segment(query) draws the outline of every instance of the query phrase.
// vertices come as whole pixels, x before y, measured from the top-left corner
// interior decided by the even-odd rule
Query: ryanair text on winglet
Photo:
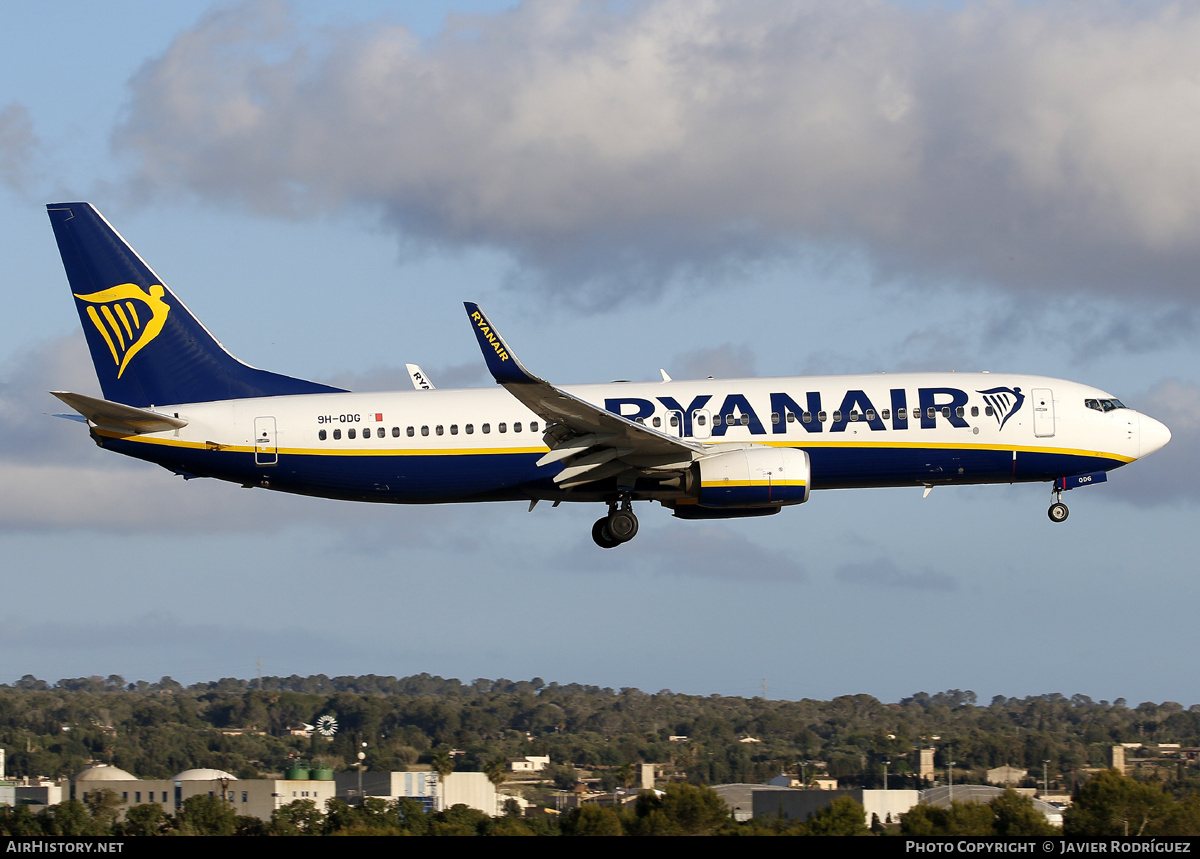
[[[501,361],[507,361],[509,357],[501,342],[492,332],[487,322],[479,311],[473,311],[470,317],[475,321],[483,336],[493,348]]]

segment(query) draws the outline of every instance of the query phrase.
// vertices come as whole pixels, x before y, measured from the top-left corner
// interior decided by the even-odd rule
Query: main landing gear
[[[632,539],[638,532],[638,520],[633,511],[630,499],[626,496],[621,500],[619,509],[616,501],[610,502],[608,515],[594,522],[592,530],[592,538],[597,545],[603,548],[613,548]]]
[[[1068,517],[1069,511],[1066,505],[1062,501],[1062,490],[1056,487],[1053,491],[1056,500],[1050,506],[1048,510],[1048,516],[1051,521],[1056,523],[1065,521]]]

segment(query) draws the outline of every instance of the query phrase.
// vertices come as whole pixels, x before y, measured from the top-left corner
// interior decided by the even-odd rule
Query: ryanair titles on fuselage
[[[769,421],[771,435],[788,432],[788,423],[796,423],[809,433],[844,432],[851,423],[861,423],[875,431],[910,429],[910,423],[923,429],[935,429],[939,418],[958,428],[969,428],[965,413],[971,396],[961,389],[946,387],[922,387],[917,389],[917,401],[910,411],[907,389],[890,388],[887,401],[880,407],[861,389],[847,390],[832,414],[833,421],[826,427],[822,394],[818,391],[805,392],[802,403],[788,393],[774,392],[769,394],[770,412],[778,417]],[[670,396],[659,396],[654,398],[666,411],[680,414],[683,436],[693,436],[693,421],[697,414],[708,411],[719,418],[712,421],[711,436],[722,437],[733,426],[743,427],[753,435],[768,435],[766,425],[744,394],[728,393],[718,406],[711,394],[701,394],[685,404]],[[988,414],[995,418],[1000,428],[1020,409],[1025,399],[1020,387],[975,391],[983,396]],[[660,408],[651,399],[639,397],[607,397],[604,408],[627,418],[643,421],[652,417]]]

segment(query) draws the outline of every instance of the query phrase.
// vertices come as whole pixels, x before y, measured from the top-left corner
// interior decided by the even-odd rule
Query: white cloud
[[[405,28],[383,24],[301,33],[278,2],[221,7],[188,30],[132,80],[132,100],[115,141],[138,159],[138,188],[174,194],[181,190],[275,214],[304,215],[347,207],[374,206],[404,236],[440,243],[504,248],[558,285],[592,286],[571,294],[592,303],[622,287],[650,293],[676,273],[698,274],[818,242],[866,249],[881,272],[901,277],[982,280],[1017,290],[1089,291],[1193,301],[1200,242],[1200,53],[1200,10],[1181,5],[1072,2],[1058,4],[970,3],[957,11],[868,2],[834,4],[674,0],[612,5],[544,0],[491,16],[463,16],[437,39],[421,44]]]
[[[16,191],[23,190],[33,175],[33,160],[38,147],[38,140],[33,130],[33,125],[27,107],[17,102],[12,102],[0,108],[0,181]]]

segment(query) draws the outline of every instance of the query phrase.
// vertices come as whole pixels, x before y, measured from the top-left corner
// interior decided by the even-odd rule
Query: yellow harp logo
[[[135,284],[127,283],[86,295],[74,294],[77,299],[88,303],[87,314],[107,345],[118,368],[117,378],[120,378],[132,358],[161,332],[171,307],[161,299],[165,288],[157,284],[150,286],[148,294]]]

